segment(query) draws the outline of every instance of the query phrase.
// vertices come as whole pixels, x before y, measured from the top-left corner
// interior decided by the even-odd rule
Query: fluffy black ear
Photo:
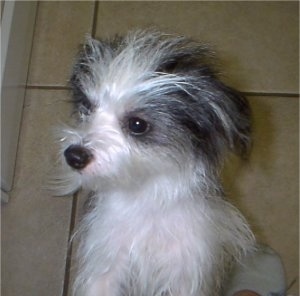
[[[182,115],[185,111],[185,117],[181,116],[181,122],[192,136],[191,138],[194,146],[196,155],[208,160],[209,164],[213,164],[217,167],[223,159],[228,150],[245,159],[248,157],[251,146],[251,111],[247,100],[241,93],[225,85],[215,78],[204,79],[199,77],[197,88],[198,92],[192,93],[193,89],[189,90],[189,94],[185,100],[189,105],[188,109],[183,110]],[[192,94],[192,99],[189,95]]]
[[[157,72],[162,72],[170,74],[178,74],[183,73],[185,74],[193,70],[195,65],[198,65],[197,71],[201,71],[202,75],[213,75],[213,71],[209,65],[209,58],[208,53],[205,48],[194,49],[194,51],[191,49],[187,51],[181,52],[171,52],[167,58],[160,65],[157,70]]]
[[[74,85],[76,88],[81,81],[82,83],[83,77],[92,78],[93,70],[93,65],[97,62],[101,61],[104,57],[107,50],[106,44],[97,40],[90,38],[92,37],[87,37],[85,43],[81,45],[75,59],[70,80],[70,83],[73,88]]]
[[[178,96],[185,97],[186,103],[190,104],[191,108],[187,117],[192,120],[185,120],[185,124],[189,130],[193,133],[195,142],[203,149],[206,149],[206,154],[209,155],[215,154],[215,158],[221,158],[222,152],[228,149],[244,158],[248,156],[251,145],[251,111],[247,99],[239,92],[232,88],[227,86],[219,80],[217,71],[215,65],[216,61],[214,53],[209,48],[191,40],[183,38],[179,38],[167,45],[170,50],[163,56],[158,71],[174,74],[184,77],[190,86],[185,93],[181,92]]]
[[[217,82],[214,82],[216,89],[217,94],[213,101],[219,109],[219,123],[222,127],[222,132],[228,146],[230,150],[238,155],[243,158],[248,158],[251,147],[251,134],[252,128],[251,111],[249,103],[247,99],[238,91],[232,88],[227,86],[218,80]]]
[[[178,74],[182,73],[185,74],[192,71],[198,71],[198,74],[211,76],[214,75],[214,71],[212,68],[212,60],[214,59],[214,55],[207,45],[202,45],[190,39],[183,37],[176,38],[164,41],[163,46],[167,49],[162,57],[162,58],[156,71],[171,74]]]
[[[203,134],[206,135],[206,139],[207,149],[209,149],[208,154],[215,154],[215,159],[221,159],[225,151],[229,150],[242,158],[247,159],[251,146],[251,112],[249,104],[246,98],[241,93],[234,89],[227,86],[214,77],[210,77],[200,82],[199,87],[202,89],[197,93],[199,105],[198,112],[198,124],[202,130],[202,135],[199,136],[203,138]]]

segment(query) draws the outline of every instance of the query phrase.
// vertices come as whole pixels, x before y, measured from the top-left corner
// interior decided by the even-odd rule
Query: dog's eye
[[[128,123],[128,127],[131,133],[132,134],[138,136],[142,135],[148,132],[150,126],[149,125],[146,121],[140,118],[136,117],[130,117]]]

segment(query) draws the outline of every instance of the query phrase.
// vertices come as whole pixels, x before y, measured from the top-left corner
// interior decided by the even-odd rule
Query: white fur
[[[82,187],[86,188],[94,192],[93,207],[84,218],[78,231],[81,241],[78,253],[79,264],[78,273],[74,287],[74,295],[81,296],[218,296],[226,274],[232,263],[248,252],[253,250],[254,238],[248,224],[238,210],[223,199],[215,170],[210,167],[204,159],[195,158],[191,152],[191,145],[182,139],[182,149],[179,153],[174,147],[162,147],[153,145],[142,145],[123,130],[121,122],[124,114],[132,110],[137,105],[143,105],[145,94],[149,97],[159,97],[173,88],[184,90],[188,94],[193,80],[182,75],[154,72],[155,67],[172,46],[157,45],[155,49],[145,46],[158,38],[155,33],[145,35],[137,33],[128,37],[127,46],[115,56],[109,49],[100,50],[92,40],[87,41],[94,53],[84,62],[91,70],[93,81],[83,74],[79,80],[80,86],[95,107],[92,114],[81,116],[81,124],[75,128],[64,128],[60,136],[61,153],[72,144],[82,145],[90,150],[94,157],[93,161],[79,172],[68,167],[63,159],[63,176],[57,176],[56,185],[58,194],[72,193]],[[208,99],[207,103],[211,105],[222,122],[229,138],[233,123],[225,112]],[[145,104],[143,108],[149,108],[150,104]],[[166,102],[172,103],[173,98]]]

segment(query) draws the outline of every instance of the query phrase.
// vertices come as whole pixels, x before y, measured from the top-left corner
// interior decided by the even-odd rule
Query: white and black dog
[[[81,241],[78,253],[79,267],[73,295],[96,296],[209,296],[222,295],[222,286],[230,266],[255,248],[255,240],[247,223],[239,211],[224,199],[219,173],[226,152],[232,151],[242,156],[249,150],[251,125],[249,104],[242,95],[219,80],[212,65],[213,55],[206,47],[184,37],[176,37],[150,30],[132,32],[122,38],[118,37],[110,41],[99,41],[89,38],[78,54],[71,79],[74,101],[79,117],[75,128],[64,128],[60,138],[64,167],[62,175],[58,177],[57,190],[61,195],[73,192],[82,187],[93,191],[93,205],[84,218],[79,231]]]

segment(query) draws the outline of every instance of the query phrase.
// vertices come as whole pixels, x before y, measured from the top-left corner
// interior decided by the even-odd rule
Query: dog
[[[77,55],[70,81],[76,116],[74,127],[61,128],[60,143],[60,152],[63,168],[56,185],[58,194],[63,195],[76,192],[81,187],[93,192],[92,205],[82,220],[77,235],[80,239],[78,254],[79,267],[74,286],[74,295],[87,296],[209,296],[222,295],[224,283],[232,265],[255,249],[255,238],[245,218],[226,198],[220,180],[220,169],[228,152],[233,152],[242,157],[248,156],[251,144],[251,112],[247,100],[237,91],[221,82],[214,65],[215,58],[209,47],[185,37],[161,33],[155,30],[139,30],[130,32],[125,36],[101,41],[88,37]]]

